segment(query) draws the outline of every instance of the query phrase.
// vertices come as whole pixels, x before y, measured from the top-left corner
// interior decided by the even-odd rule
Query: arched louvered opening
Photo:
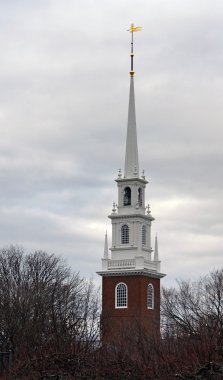
[[[124,206],[132,205],[131,204],[131,191],[130,187],[126,187],[124,190],[123,201]]]
[[[128,292],[127,285],[124,283],[118,283],[115,290],[115,307],[118,308],[127,308],[128,300]]]
[[[154,309],[154,289],[152,284],[148,284],[147,289],[147,305],[148,309]]]
[[[121,231],[121,243],[124,244],[129,244],[129,226],[125,224],[125,225],[122,226]]]

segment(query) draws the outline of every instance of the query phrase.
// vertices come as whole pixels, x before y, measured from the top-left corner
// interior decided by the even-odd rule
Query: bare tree
[[[21,248],[12,246],[0,251],[0,350],[13,348],[18,351],[31,354],[45,350],[64,350],[75,342],[79,344],[84,341],[93,344],[98,337],[98,320],[99,314],[97,293],[93,286],[92,282],[87,282],[77,273],[73,274],[60,258],[52,254],[50,255],[39,250],[26,256]]]
[[[207,276],[203,277],[198,281],[194,282],[186,281],[178,281],[178,288],[162,289],[162,331],[164,337],[179,338],[188,340],[190,338],[190,345],[197,340],[202,347],[207,351],[207,357],[211,359],[218,347],[223,346],[223,269],[213,271]]]

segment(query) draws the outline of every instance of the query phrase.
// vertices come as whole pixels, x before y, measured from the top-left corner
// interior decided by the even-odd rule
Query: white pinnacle
[[[154,257],[154,261],[159,261],[158,246],[158,241],[157,234],[155,238],[155,242]]]
[[[108,259],[108,243],[107,234],[107,230],[105,236],[104,251],[104,259]]]
[[[125,167],[124,174],[125,178],[131,178],[138,177],[139,175],[138,152],[137,141],[136,120],[135,107],[134,84],[134,79],[132,75],[130,78],[130,88],[129,101],[128,118],[127,131],[126,148],[125,163]]]

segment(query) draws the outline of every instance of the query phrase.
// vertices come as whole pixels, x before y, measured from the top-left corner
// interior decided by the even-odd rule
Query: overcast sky
[[[175,278],[196,278],[222,266],[223,247],[223,148],[223,0],[209,0],[45,0],[0,0],[0,241],[1,247],[11,244],[22,245],[26,251],[40,249],[62,255],[72,268],[88,278],[93,276],[95,281],[100,281],[95,272],[101,269],[105,229],[111,242],[110,214],[113,200],[117,202],[116,178],[119,168],[123,168],[129,91],[130,35],[126,30],[132,22],[143,27],[143,32],[135,34],[135,90],[140,168],[144,170],[150,183],[147,189],[147,201],[156,220],[153,224],[152,237],[158,234],[162,271],[168,275],[163,281],[164,285],[172,284]]]

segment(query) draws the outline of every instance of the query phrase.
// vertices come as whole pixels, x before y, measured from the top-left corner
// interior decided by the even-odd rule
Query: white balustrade
[[[134,259],[130,259],[114,260],[110,259],[106,260],[108,270],[117,269],[139,269],[139,263],[138,263],[137,259],[141,259],[140,267],[151,270],[152,271],[158,271],[159,269],[157,263],[149,260],[146,260],[142,257],[141,257]]]
[[[134,268],[135,266],[135,259],[129,259],[127,260],[109,260],[108,263],[108,267],[109,269],[118,268]]]

